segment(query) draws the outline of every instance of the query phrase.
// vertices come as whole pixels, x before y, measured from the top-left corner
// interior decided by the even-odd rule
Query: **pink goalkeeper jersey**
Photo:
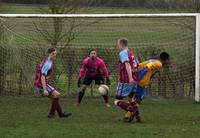
[[[34,84],[35,87],[40,87],[38,88],[42,87],[41,78],[42,74],[43,75],[45,76],[46,84],[48,84],[48,81],[53,70],[53,61],[47,58],[44,58],[39,64],[37,68],[37,72],[36,77]]]
[[[108,70],[107,69],[105,65],[103,60],[98,57],[97,57],[95,61],[92,61],[90,57],[86,57],[88,58],[85,58],[82,64],[82,65],[79,76],[81,79],[83,76],[88,78],[89,77],[94,77],[98,76],[98,77],[102,76],[101,71],[103,71],[104,76],[109,78]]]
[[[133,53],[133,52],[127,49],[123,50],[119,53],[118,70],[119,68],[119,82],[124,83],[129,83],[129,79],[127,71],[125,65],[126,62],[129,62],[130,65],[132,70],[132,76],[135,81],[138,81],[138,74],[137,69],[139,64],[137,59]]]

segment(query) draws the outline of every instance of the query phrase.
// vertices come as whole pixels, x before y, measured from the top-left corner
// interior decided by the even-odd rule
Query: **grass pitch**
[[[80,108],[75,108],[73,105],[75,99],[69,98],[62,98],[61,103],[65,111],[69,111],[73,113],[72,117],[68,118],[62,118],[48,119],[46,116],[48,112],[50,100],[46,98],[35,98],[13,97],[0,96],[0,137],[7,138],[19,137],[32,138],[32,137],[51,138],[55,137],[58,138],[80,138],[128,138],[132,137],[137,138],[155,138],[159,137],[180,138],[197,138],[200,134],[200,115],[199,104],[195,104],[190,101],[174,101],[170,100],[156,101],[145,100],[141,106],[141,113],[143,121],[143,124],[133,123],[126,123],[119,121],[123,116],[125,112],[112,105],[112,108],[106,108],[103,103],[103,99],[99,99],[85,98]]]

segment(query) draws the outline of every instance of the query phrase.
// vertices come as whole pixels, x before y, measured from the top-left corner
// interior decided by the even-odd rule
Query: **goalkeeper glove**
[[[110,79],[108,78],[106,78],[106,85],[111,85]]]

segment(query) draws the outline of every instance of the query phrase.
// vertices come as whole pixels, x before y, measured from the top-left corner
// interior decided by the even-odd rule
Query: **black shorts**
[[[96,85],[104,84],[104,78],[102,77],[92,77],[88,78],[84,77],[83,80],[83,84],[86,85],[90,85],[94,79]]]

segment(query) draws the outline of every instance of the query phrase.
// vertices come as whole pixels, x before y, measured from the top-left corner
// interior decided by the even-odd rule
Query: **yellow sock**
[[[132,112],[128,111],[127,113],[126,111],[125,118],[130,118],[132,116]]]

